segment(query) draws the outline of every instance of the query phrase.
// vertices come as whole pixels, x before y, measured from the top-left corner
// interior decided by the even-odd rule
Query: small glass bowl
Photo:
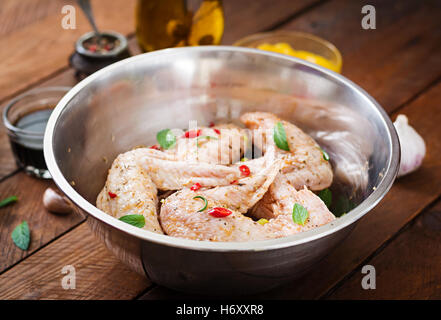
[[[43,152],[43,145],[44,133],[48,119],[53,109],[61,99],[71,88],[67,87],[44,87],[28,91],[16,97],[7,104],[3,112],[3,123],[6,128],[12,151],[18,167],[23,168],[26,173],[37,178],[50,179],[51,177],[46,165]]]
[[[333,71],[340,73],[342,66],[342,57],[338,49],[331,43],[323,39],[310,34],[300,32],[288,31],[278,31],[274,32],[270,32],[254,34],[243,38],[235,42],[233,45],[254,48],[256,48],[260,45],[265,43],[273,45],[279,43],[287,43],[295,50],[307,51],[320,56],[328,60],[334,67]]]

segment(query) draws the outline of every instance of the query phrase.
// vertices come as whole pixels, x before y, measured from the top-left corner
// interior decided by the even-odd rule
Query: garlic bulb
[[[423,139],[415,130],[415,129],[408,124],[408,118],[404,115],[399,114],[394,123],[397,133],[399,137],[401,148],[401,161],[399,170],[398,177],[405,175],[414,171],[420,167],[425,156],[426,150],[425,143]]]

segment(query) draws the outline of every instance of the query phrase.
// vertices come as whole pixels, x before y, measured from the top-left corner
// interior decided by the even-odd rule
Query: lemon
[[[280,42],[275,44],[263,43],[257,46],[258,49],[284,54],[296,57],[307,61],[324,67],[336,72],[340,72],[340,67],[335,64],[329,60],[321,56],[308,51],[300,50],[295,50],[287,43]]]

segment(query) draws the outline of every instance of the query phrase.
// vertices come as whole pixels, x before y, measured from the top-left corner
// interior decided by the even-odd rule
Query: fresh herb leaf
[[[297,203],[296,203],[293,208],[293,212],[292,216],[294,223],[301,225],[304,225],[309,215],[309,214],[306,208],[305,208],[301,205]]]
[[[169,149],[175,145],[176,143],[176,138],[175,136],[170,129],[165,129],[158,132],[156,137],[158,142],[163,149]]]
[[[192,198],[195,199],[202,199],[204,202],[204,207],[197,211],[197,212],[201,212],[205,210],[207,208],[208,204],[208,203],[207,199],[201,196],[196,196]]]
[[[328,208],[331,206],[332,202],[332,192],[327,188],[322,190],[321,190],[318,195],[322,201],[323,201]]]
[[[119,220],[120,220],[136,227],[142,228],[145,224],[145,220],[144,216],[137,214],[133,214],[131,215],[126,215],[119,218]]]
[[[273,137],[275,143],[278,148],[287,151],[291,150],[289,148],[289,146],[287,140],[285,129],[283,126],[282,122],[279,121],[274,127]]]
[[[30,240],[30,232],[28,224],[26,221],[24,221],[16,227],[13,231],[11,237],[16,246],[20,248],[22,250],[27,250],[29,246]]]
[[[9,197],[1,201],[0,202],[0,208],[6,206],[11,203],[15,202],[19,199],[18,198],[17,196],[12,196],[10,197]]]
[[[320,147],[319,148],[321,151],[323,155],[323,159],[327,161],[331,160],[330,159],[330,158],[327,152]]]

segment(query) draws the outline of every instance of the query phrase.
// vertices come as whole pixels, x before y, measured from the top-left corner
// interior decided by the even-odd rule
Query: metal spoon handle
[[[90,2],[90,0],[77,0],[77,2],[86,16],[95,32],[98,35],[100,35],[100,33],[95,23],[91,7]]]

